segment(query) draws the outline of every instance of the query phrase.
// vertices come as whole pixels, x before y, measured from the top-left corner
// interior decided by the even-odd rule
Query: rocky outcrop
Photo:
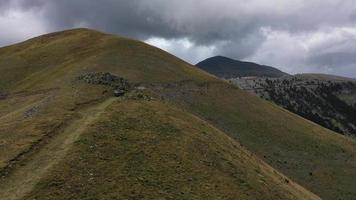
[[[324,127],[345,135],[356,137],[356,82],[346,79],[318,78],[301,77],[302,75],[279,78],[268,78],[248,77],[233,79],[230,80],[230,82],[245,90],[249,91],[290,111],[299,115]]]
[[[110,86],[113,90],[113,94],[116,96],[121,96],[128,92],[131,88],[131,86],[129,82],[125,79],[112,74],[107,72],[98,72],[94,73],[90,73],[79,76],[78,79],[79,80],[83,81],[89,84],[103,85]]]

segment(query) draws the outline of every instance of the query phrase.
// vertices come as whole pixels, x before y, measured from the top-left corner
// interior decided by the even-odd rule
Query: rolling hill
[[[199,69],[159,49],[138,41],[86,29],[76,29],[41,36],[18,44],[0,49],[0,194],[3,199],[219,199],[321,199],[355,199],[356,142],[319,126],[246,92]],[[117,90],[124,92],[115,98]]]
[[[207,59],[198,63],[196,66],[208,72],[217,76],[218,77],[227,79],[231,78],[244,77],[281,77],[289,74],[287,74],[275,68],[250,62],[244,62],[236,60],[221,56],[216,56]]]

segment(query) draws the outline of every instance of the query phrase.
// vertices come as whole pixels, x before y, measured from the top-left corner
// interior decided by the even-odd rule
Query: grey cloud
[[[81,25],[140,39],[145,40],[151,37],[161,37],[166,39],[183,38],[188,38],[197,45],[216,45],[218,49],[216,51],[217,54],[223,54],[241,59],[250,55],[258,48],[259,44],[263,39],[258,29],[263,25],[262,20],[257,17],[244,16],[239,14],[239,9],[232,9],[225,6],[217,6],[219,2],[208,0],[212,5],[198,1],[169,1],[155,0],[151,1],[137,0],[129,1],[117,0],[119,1],[107,0],[105,4],[101,1],[73,0],[63,0],[61,1],[48,1],[44,7],[45,15],[48,19],[48,24],[53,30],[57,30],[79,26]],[[235,4],[231,7],[239,7]]]
[[[5,14],[10,7],[11,9],[11,0],[2,0],[4,1],[0,1],[0,16]]]
[[[106,31],[124,34],[128,36],[142,38],[157,36],[167,38],[188,37],[195,42],[202,44],[213,43],[219,41],[236,41],[257,33],[260,27],[266,26],[278,29],[298,31],[309,30],[316,28],[322,24],[337,25],[350,23],[349,17],[356,8],[351,6],[352,0],[341,1],[301,0],[282,1],[276,0],[274,5],[265,0],[257,0],[249,2],[242,0],[238,1],[228,0],[207,0],[203,1],[197,0],[129,0],[106,0],[102,1],[90,0],[11,0],[18,2],[25,8],[42,5],[49,25],[56,29],[62,29],[75,26],[79,24],[85,24],[90,27],[102,29]],[[335,7],[339,8],[340,12],[335,12]]]
[[[0,3],[0,11],[4,11],[14,9],[20,9],[25,10],[43,6],[45,2],[45,0],[1,0]]]
[[[308,59],[308,63],[318,66],[327,66],[331,68],[335,68],[344,66],[348,66],[354,64],[355,68],[356,66],[356,51],[352,51],[354,52],[337,52],[329,53],[318,55],[314,57],[310,57],[310,59]]]

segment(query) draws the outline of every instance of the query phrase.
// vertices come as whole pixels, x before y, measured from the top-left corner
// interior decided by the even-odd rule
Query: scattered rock
[[[96,73],[90,73],[82,75],[77,78],[78,80],[83,81],[89,84],[102,85],[108,86],[112,88],[112,92],[115,97],[119,97],[124,96],[128,99],[135,100],[141,100],[150,101],[154,99],[146,92],[146,87],[144,86],[136,85],[132,85],[125,79],[112,74],[107,72],[98,72]],[[106,90],[102,93],[107,93],[108,91]]]
[[[121,77],[119,77],[110,73],[106,72],[98,72],[96,73],[89,73],[78,77],[78,80],[80,80],[90,84],[111,86],[109,87],[113,88],[113,94],[118,97],[123,95],[128,92],[131,88],[131,86],[127,80]]]
[[[26,119],[31,118],[37,114],[39,113],[42,108],[43,107],[48,104],[48,102],[52,100],[55,97],[51,96],[49,97],[48,97],[40,102],[36,105],[35,105],[27,110],[23,113],[23,118]]]
[[[33,107],[26,111],[25,110],[24,117],[25,119],[30,118],[34,115],[37,114],[40,108],[41,107],[37,105]]]
[[[116,89],[115,91],[114,89],[114,95],[117,97],[123,96],[126,92],[126,91],[120,89]]]
[[[138,90],[145,90],[147,88],[143,86],[139,86],[135,88]]]
[[[90,84],[107,85],[116,88],[122,89],[126,89],[126,90],[130,88],[130,83],[129,85],[128,81],[121,77],[119,77],[110,73],[106,72],[99,72],[97,73],[89,73],[78,77],[79,80],[82,80]]]

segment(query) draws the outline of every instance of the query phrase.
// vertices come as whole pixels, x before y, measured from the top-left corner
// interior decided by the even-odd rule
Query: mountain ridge
[[[262,76],[269,77],[281,77],[289,74],[287,74],[275,68],[269,66],[257,64],[257,63],[241,61],[222,56],[215,56],[210,58],[209,58],[196,64],[196,66],[204,70],[221,78],[233,78],[242,77],[253,76],[264,77]]]

